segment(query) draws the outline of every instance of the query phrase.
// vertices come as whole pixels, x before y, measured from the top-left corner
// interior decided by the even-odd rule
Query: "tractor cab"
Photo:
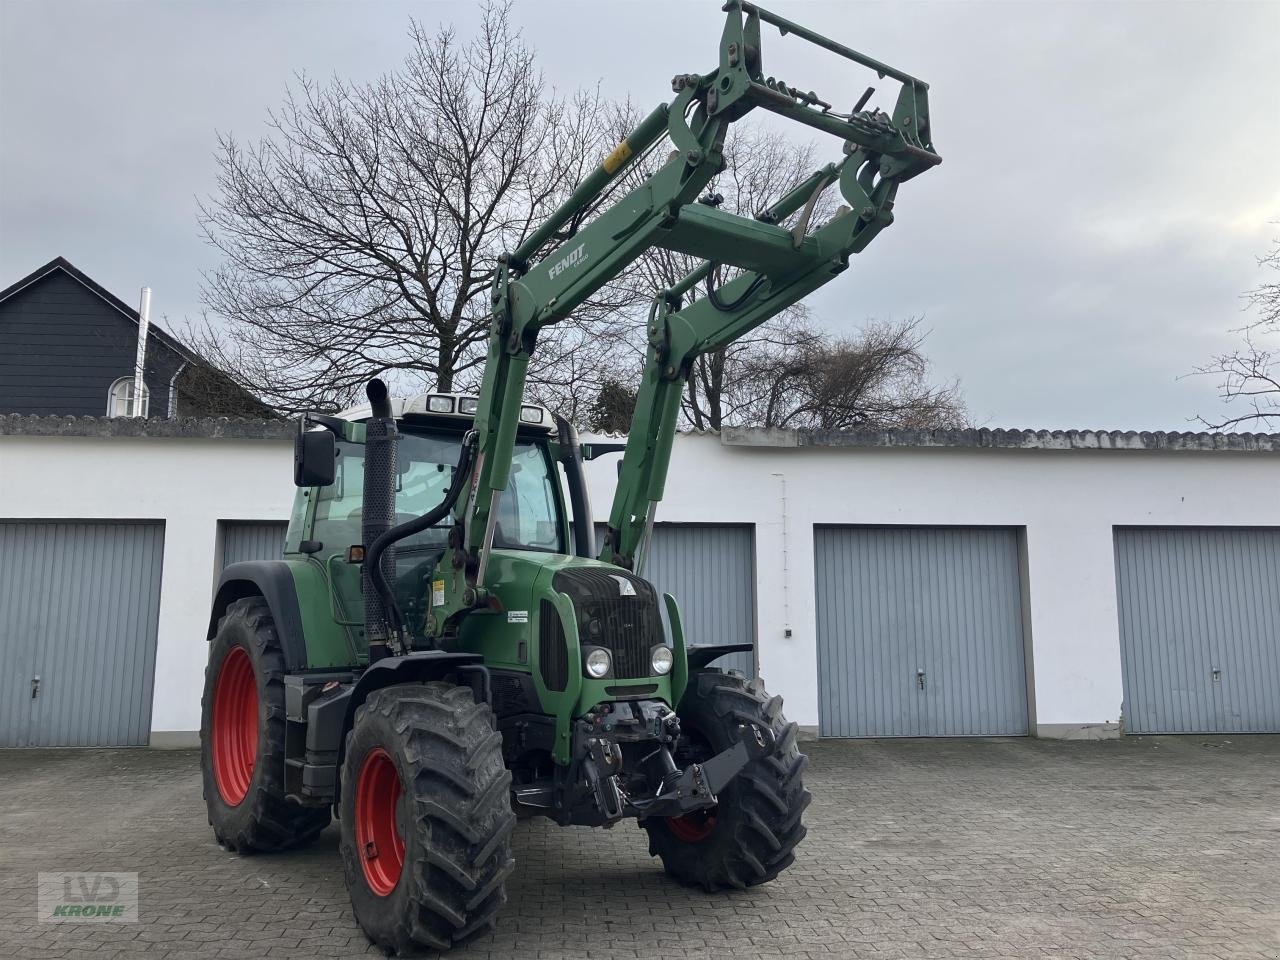
[[[364,424],[372,415],[369,403],[343,410],[328,428],[334,434],[333,483],[300,488],[286,542],[286,553],[313,556],[324,564],[333,588],[335,603],[358,636],[351,637],[356,647],[363,647],[363,602],[360,565],[363,561],[363,504],[366,470]],[[557,469],[561,448],[553,415],[543,406],[527,404],[522,409],[507,489],[499,502],[492,547],[503,553],[533,553],[535,563],[549,554],[565,555],[573,553],[571,530]],[[414,397],[390,399],[398,430],[393,524],[403,523],[424,514],[441,502],[453,481],[465,435],[473,427],[476,397],[449,393],[425,393]],[[433,574],[449,547],[450,519],[445,519],[396,543],[393,588],[413,636],[420,639],[428,633]]]

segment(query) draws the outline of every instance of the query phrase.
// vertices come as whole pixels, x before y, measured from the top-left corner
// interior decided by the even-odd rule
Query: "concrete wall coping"
[[[1019,429],[912,430],[906,429],[835,431],[728,427],[721,432],[721,443],[728,446],[785,448],[790,447],[862,448],[871,447],[1046,450],[1075,450],[1280,453],[1280,434],[1200,432],[1151,432],[1108,430],[1041,430]]]
[[[895,429],[836,431],[726,427],[719,435],[723,446],[782,448],[814,447],[835,448],[943,448],[972,449],[1166,451],[1280,453],[1280,434],[1200,432],[1158,432],[1107,430],[1057,430],[1007,429],[923,430]],[[289,440],[297,429],[293,420],[205,418],[161,419],[11,415],[0,415],[0,435],[18,436],[186,439]],[[689,431],[713,435],[711,431]]]
[[[170,439],[188,439],[283,440],[291,438],[297,430],[295,421],[283,420],[210,418],[123,418],[23,415],[0,415],[0,435],[51,437],[136,437]]]

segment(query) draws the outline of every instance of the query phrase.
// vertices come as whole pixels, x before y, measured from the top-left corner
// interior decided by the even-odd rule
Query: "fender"
[[[231,602],[245,597],[261,595],[271,610],[287,671],[304,670],[308,665],[305,638],[294,579],[286,561],[275,560],[270,561],[246,561],[230,564],[222,571],[212,606],[207,636],[210,641],[217,632],[218,622]]]
[[[754,645],[750,643],[745,644],[697,645],[687,647],[687,659],[689,671],[700,670],[721,657],[729,654],[749,652],[754,651]]]
[[[405,656],[385,657],[372,664],[362,673],[353,686],[342,694],[347,706],[342,712],[342,726],[336,738],[325,737],[326,741],[336,739],[337,757],[335,775],[334,804],[339,803],[341,798],[341,773],[345,757],[346,734],[353,728],[356,712],[372,692],[386,686],[405,683],[418,683],[441,679],[466,667],[478,667],[486,679],[482,655],[438,650],[430,650],[411,653]],[[487,700],[488,687],[487,678],[482,688],[483,698]]]

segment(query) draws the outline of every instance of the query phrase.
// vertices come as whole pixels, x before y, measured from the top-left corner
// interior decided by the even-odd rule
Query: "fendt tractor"
[[[492,927],[514,865],[511,837],[517,817],[544,816],[561,825],[609,826],[635,819],[670,877],[711,892],[769,882],[792,863],[808,802],[795,728],[757,680],[712,665],[752,644],[702,645],[684,635],[678,603],[641,576],[658,503],[662,499],[683,388],[695,357],[729,344],[836,276],[889,224],[899,185],[935,165],[925,83],[750,3],[730,0],[715,70],[675,77],[673,102],[655,108],[516,250],[499,258],[492,290],[492,321],[482,382],[475,396],[435,393],[393,401],[380,379],[368,383],[368,406],[337,416],[302,416],[295,448],[296,497],[282,560],[229,564],[212,606],[202,720],[204,794],[215,837],[229,851],[277,851],[309,842],[338,816],[341,855],[355,918],[373,943],[389,952],[450,948]],[[648,313],[646,362],[626,446],[581,442],[572,424],[522,396],[540,329],[561,320],[643,253],[656,247],[700,258],[702,265],[656,297]],[[730,125],[758,107],[841,139],[844,153],[751,218],[728,213],[708,187],[724,166],[722,147]],[[761,33],[766,24],[839,55],[900,86],[891,113],[868,108],[870,88],[846,112],[763,72]],[[597,551],[583,462],[622,449],[610,518]],[[674,148],[651,176],[625,192],[619,173],[667,139]],[[811,222],[820,193],[836,185],[845,201],[825,223]]]

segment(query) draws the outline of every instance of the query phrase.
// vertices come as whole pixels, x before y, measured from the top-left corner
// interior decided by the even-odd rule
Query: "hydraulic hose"
[[[376,538],[366,549],[364,566],[370,573],[370,579],[382,600],[393,630],[403,635],[406,627],[404,617],[380,563],[386,550],[397,542],[436,525],[447,516],[466,487],[474,457],[475,447],[475,435],[473,430],[464,437],[459,460],[448,489],[442,501],[428,512],[414,519],[393,527]]]
[[[750,298],[754,296],[767,280],[764,274],[758,274],[748,286],[735,300],[726,303],[719,297],[718,280],[720,265],[716,264],[707,274],[705,283],[708,299],[716,309],[722,312],[733,312],[747,303]]]

